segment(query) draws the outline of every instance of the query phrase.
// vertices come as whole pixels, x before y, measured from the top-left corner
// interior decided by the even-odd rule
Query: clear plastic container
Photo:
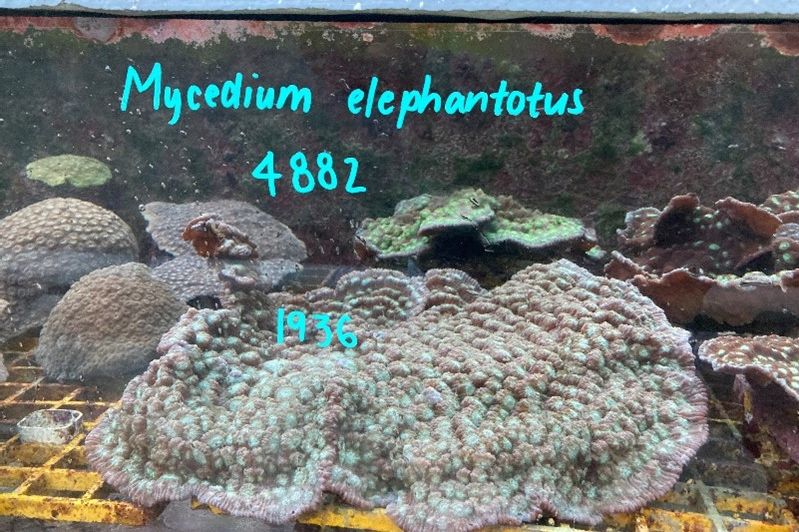
[[[81,430],[83,414],[79,411],[66,409],[43,409],[31,413],[17,423],[18,433],[21,440],[26,443],[59,444],[66,444]]]

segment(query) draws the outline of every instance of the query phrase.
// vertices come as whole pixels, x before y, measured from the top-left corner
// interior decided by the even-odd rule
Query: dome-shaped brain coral
[[[83,275],[98,268],[133,260],[138,252],[137,242],[130,227],[113,212],[88,202],[71,198],[52,198],[30,205],[0,220],[0,282],[7,287],[16,286],[21,287],[36,282],[50,286],[71,284]]]
[[[146,266],[134,263],[100,269],[87,275],[74,284],[52,311],[43,328],[34,355],[48,377],[60,380],[91,380],[104,377],[116,377],[142,370],[156,355],[155,349],[161,336],[174,324],[186,309],[166,284],[153,278]]]
[[[6,317],[0,316],[0,341],[42,324],[52,306],[71,284],[84,275],[96,269],[135,260],[138,255],[137,241],[130,227],[113,212],[88,202],[71,198],[52,198],[30,205],[0,220],[0,299],[5,299],[9,310]]]
[[[359,507],[386,506],[390,515],[406,530],[469,530],[493,524],[515,524],[536,519],[544,509],[562,518],[596,524],[606,513],[632,510],[665,493],[707,435],[705,390],[695,371],[687,332],[671,327],[660,309],[626,283],[597,277],[567,261],[528,267],[499,288],[462,299],[455,297],[387,327],[359,328],[357,350],[272,343],[245,307],[188,312],[161,342],[162,356],[128,384],[119,409],[109,412],[87,438],[87,458],[107,481],[141,504],[194,496],[234,514],[255,516],[279,523],[321,506],[325,491]],[[428,283],[434,287],[457,282],[458,277],[447,274]],[[240,306],[253,300],[241,297]]]

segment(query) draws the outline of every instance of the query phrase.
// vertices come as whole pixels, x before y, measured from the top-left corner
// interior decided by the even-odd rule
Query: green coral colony
[[[768,314],[799,315],[799,193],[773,195],[758,205],[727,198],[705,207],[694,194],[674,197],[663,209],[645,207],[629,212],[611,254],[598,249],[584,221],[527,208],[509,196],[491,196],[475,187],[440,195],[425,194],[398,202],[391,217],[366,219],[354,230],[354,249],[364,264],[344,274],[332,267],[321,286],[309,286],[306,245],[287,226],[251,204],[236,200],[144,204],[135,225],[89,201],[51,197],[0,219],[0,341],[42,329],[34,356],[49,378],[62,381],[94,381],[129,376],[119,407],[109,411],[86,437],[86,460],[110,484],[137,504],[150,505],[191,496],[233,514],[282,524],[320,507],[332,498],[359,508],[383,507],[401,528],[412,531],[466,531],[492,525],[531,523],[545,515],[596,526],[609,514],[637,509],[667,492],[708,436],[707,397],[687,331],[673,324],[696,326],[698,316],[724,324],[768,326]],[[775,415],[772,404],[797,405],[796,335],[782,330],[753,337],[731,332],[700,344],[698,357],[717,371],[737,375],[739,386],[753,397],[753,417],[797,460],[796,407]],[[470,241],[485,258],[505,253],[526,258],[504,282],[491,285],[459,268],[391,269],[397,262],[436,255],[443,245]],[[111,178],[104,163],[81,157],[60,155],[29,164],[26,177],[51,185],[97,186]],[[308,327],[307,338],[278,337],[275,318],[288,310],[323,320],[346,315],[357,347],[324,342],[324,327]],[[145,227],[149,237],[139,239],[131,227]]]
[[[543,213],[525,208],[508,196],[493,197],[484,193],[481,189],[465,188],[446,196],[421,195],[398,203],[392,217],[364,220],[355,237],[355,250],[363,258],[373,257],[380,260],[415,257],[431,252],[436,240],[455,237],[462,237],[464,233],[473,233],[488,249],[507,245],[529,251],[541,250],[564,244],[574,243],[586,237],[586,230],[578,219]]]
[[[28,179],[42,182],[52,187],[68,184],[78,188],[92,187],[102,185],[109,181],[112,176],[110,168],[102,162],[89,157],[65,154],[43,158],[28,164],[26,168],[26,175]]]

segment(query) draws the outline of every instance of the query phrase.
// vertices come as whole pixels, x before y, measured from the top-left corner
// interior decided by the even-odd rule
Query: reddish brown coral
[[[664,29],[664,26],[659,24],[594,24],[590,26],[598,36],[607,37],[617,44],[642,45],[658,40]]]
[[[650,207],[628,212],[625,229],[619,231],[619,249],[628,256],[615,251],[606,269],[607,275],[630,281],[665,309],[670,318],[679,323],[691,322],[699,313],[732,325],[748,324],[762,314],[771,312],[799,314],[799,306],[794,299],[796,289],[790,285],[796,277],[790,272],[799,265],[799,225],[784,222],[795,214],[796,201],[795,192],[770,197],[764,204],[756,205],[728,198],[716,202],[713,208],[702,206],[695,195],[683,195],[674,197],[662,212]]]
[[[744,395],[745,405],[749,407],[750,421],[754,421],[773,436],[777,443],[795,460],[799,461],[799,416],[797,412],[799,405],[799,342],[796,338],[774,335],[748,337],[731,334],[725,334],[701,344],[698,354],[699,358],[710,363],[715,371],[745,376],[745,380],[739,379],[736,384],[739,393]]]
[[[174,256],[194,253],[191,245],[180,237],[192,220],[206,213],[215,213],[216,217],[235,227],[252,245],[256,245],[260,256],[265,259],[280,258],[300,261],[306,258],[306,249],[304,243],[297,239],[288,227],[256,207],[245,202],[233,200],[219,200],[215,201],[178,204],[162,202],[154,202],[144,205],[143,214],[148,223],[147,230],[160,249]],[[208,232],[209,227],[198,227],[196,231],[189,233],[198,237]],[[200,242],[201,248],[205,249],[211,242],[204,243]]]
[[[780,385],[794,401],[799,401],[799,341],[794,338],[776,335],[746,337],[733,334],[724,334],[703,343],[700,347],[698,354],[699,358],[710,363],[714,370],[729,373],[743,373],[762,384],[772,381]]]
[[[705,294],[715,285],[710,278],[693,276],[688,270],[682,269],[673,270],[661,276],[649,274],[637,265],[617,252],[613,252],[611,261],[606,268],[606,274],[614,278],[631,281],[645,295],[649,297],[664,309],[669,319],[677,323],[688,323],[703,311]]]
[[[184,240],[190,242],[199,256],[204,257],[241,259],[253,259],[258,257],[255,243],[242,231],[236,227],[223,221],[218,214],[203,214],[189,221],[181,235]]]
[[[780,24],[761,24],[753,26],[756,31],[764,35],[764,42],[769,46],[777,50],[780,54],[790,56],[799,56],[799,24],[795,23],[782,23]]]
[[[712,24],[591,24],[591,28],[595,34],[601,37],[607,37],[617,44],[623,44],[641,46],[657,41],[665,41],[678,39],[687,40],[706,38],[721,30],[730,27],[726,25]]]

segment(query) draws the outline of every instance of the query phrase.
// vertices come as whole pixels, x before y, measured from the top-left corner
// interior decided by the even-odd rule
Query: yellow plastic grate
[[[37,519],[139,525],[158,515],[160,507],[145,509],[127,501],[102,481],[99,475],[87,468],[83,445],[84,438],[106,410],[116,404],[118,396],[86,386],[48,383],[30,356],[33,343],[14,345],[14,351],[4,351],[10,379],[0,385],[0,515]],[[588,530],[607,530],[645,532],[799,532],[799,467],[788,462],[766,442],[757,461],[746,454],[740,428],[744,413],[739,404],[724,395],[729,388],[729,380],[707,374],[711,389],[711,440],[688,467],[681,480],[670,493],[639,512],[612,516],[599,526],[593,528],[558,522],[550,517],[524,527],[491,527],[492,532]],[[34,410],[59,407],[78,410],[84,413],[84,430],[65,446],[22,444],[15,435],[15,422]],[[333,504],[299,519],[303,524],[387,532],[400,531],[383,510],[363,511]],[[194,502],[195,507],[208,508]]]
[[[5,351],[5,362],[10,375],[7,381],[0,384],[0,515],[40,519],[137,525],[145,524],[157,511],[140,507],[124,500],[102,481],[98,474],[88,469],[85,458],[83,442],[87,430],[91,430],[103,413],[117,401],[119,397],[103,397],[96,388],[48,383],[30,356],[31,343],[19,345],[22,350],[15,352]],[[20,442],[16,434],[16,423],[30,412],[46,408],[65,408],[82,411],[85,429],[65,445],[41,445]]]

